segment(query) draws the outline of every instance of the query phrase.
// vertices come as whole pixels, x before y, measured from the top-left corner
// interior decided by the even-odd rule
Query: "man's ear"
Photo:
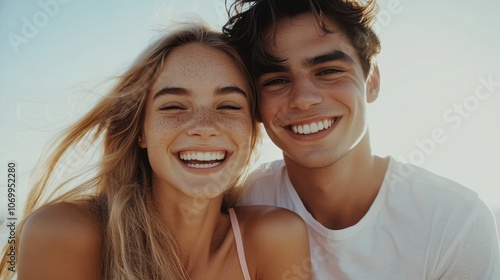
[[[367,102],[370,103],[374,102],[378,97],[379,92],[380,88],[380,74],[379,70],[378,65],[375,64],[367,80],[367,83],[366,88],[367,86],[366,94]]]
[[[145,137],[142,136],[142,132],[141,135],[140,133],[137,139],[137,142],[140,147],[144,149],[147,148],[147,143]]]

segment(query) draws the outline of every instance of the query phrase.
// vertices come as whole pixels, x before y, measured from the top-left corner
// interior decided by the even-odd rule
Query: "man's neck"
[[[341,229],[349,227],[359,222],[366,214],[377,196],[388,166],[388,160],[372,155],[368,141],[362,141],[353,150],[330,166],[319,168],[305,168],[296,164],[290,159],[285,157],[289,177],[294,187],[306,208],[318,222],[330,229]]]

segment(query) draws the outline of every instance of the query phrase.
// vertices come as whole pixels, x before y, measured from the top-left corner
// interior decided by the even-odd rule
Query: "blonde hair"
[[[148,48],[118,81],[114,88],[98,102],[96,106],[82,118],[66,130],[62,134],[48,158],[37,164],[42,170],[29,194],[24,213],[25,217],[18,227],[17,235],[19,237],[27,217],[42,206],[59,202],[67,202],[74,203],[91,211],[101,225],[103,242],[101,275],[103,279],[187,279],[179,257],[175,239],[161,221],[153,208],[152,197],[151,168],[145,151],[138,146],[137,142],[143,122],[147,94],[162,70],[168,55],[175,48],[191,43],[200,43],[218,50],[231,57],[247,79],[252,92],[248,96],[248,101],[252,109],[253,129],[251,145],[253,151],[259,142],[261,133],[255,117],[257,103],[253,84],[247,70],[235,49],[229,46],[224,35],[210,30],[203,24],[192,24],[161,38]],[[50,194],[47,198],[42,200],[56,174],[55,170],[63,157],[83,143],[99,144],[103,140],[102,156],[93,169],[94,176],[61,195]],[[0,268],[0,278],[4,279],[13,277],[14,273],[8,271],[7,247],[6,245]],[[234,187],[226,192],[225,207],[230,206],[234,203]],[[84,175],[83,170],[79,175],[71,178],[57,185],[56,191],[60,191],[71,181]],[[247,174],[249,164],[255,155],[252,151],[247,167],[243,174]]]

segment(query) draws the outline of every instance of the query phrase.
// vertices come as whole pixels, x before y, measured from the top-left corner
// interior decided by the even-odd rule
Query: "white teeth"
[[[305,134],[309,134],[311,133],[310,126],[308,124],[304,124],[306,125],[303,125],[303,133]]]
[[[324,128],[323,122],[318,122],[318,130],[323,130]]]
[[[189,163],[187,164],[189,167],[202,169],[211,168],[216,166],[222,163],[220,162],[213,162],[215,163],[201,164],[193,164]]]
[[[225,157],[225,152],[219,151],[215,151],[217,152],[180,152],[179,155],[181,160],[187,160],[206,161],[223,160]],[[199,167],[202,168],[210,168],[208,167]],[[204,165],[206,164],[201,164]]]
[[[296,125],[291,125],[291,128],[294,133],[301,134],[309,134],[316,133],[319,131],[324,130],[329,128],[333,125],[334,121],[333,119],[327,119],[322,121],[314,122],[308,124]]]
[[[323,120],[323,124],[324,128],[325,129],[331,126],[331,120]]]
[[[318,130],[318,124],[314,123],[312,123],[311,126],[311,133],[315,133],[318,132],[319,128]]]

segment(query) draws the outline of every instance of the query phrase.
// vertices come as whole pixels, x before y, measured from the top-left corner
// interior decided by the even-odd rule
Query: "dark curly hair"
[[[374,58],[380,51],[380,40],[372,28],[378,12],[378,7],[374,0],[369,0],[364,4],[354,0],[236,0],[227,10],[230,18],[223,28],[223,32],[229,37],[232,43],[237,49],[247,65],[252,76],[256,79],[269,70],[271,66],[283,61],[273,56],[265,50],[264,43],[270,34],[274,37],[277,22],[284,18],[288,18],[305,13],[312,13],[316,18],[321,29],[327,34],[335,32],[328,25],[328,20],[333,19],[348,37],[359,56],[365,77],[368,77],[374,62]]]

